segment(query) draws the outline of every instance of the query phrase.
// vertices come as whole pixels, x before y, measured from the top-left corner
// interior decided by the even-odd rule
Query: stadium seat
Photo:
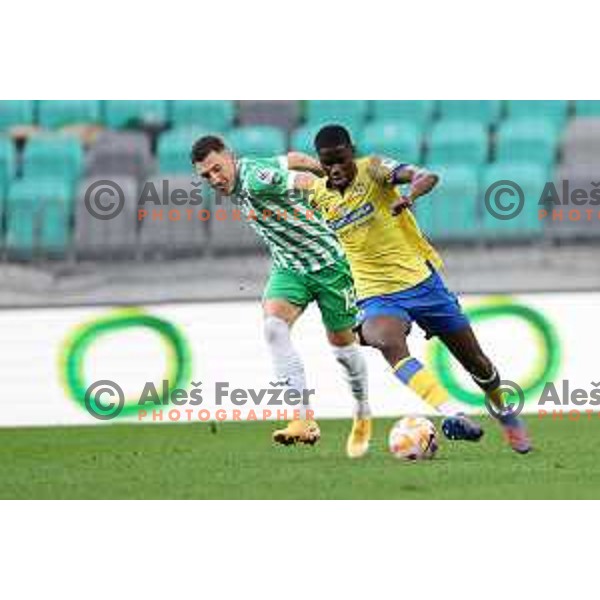
[[[600,117],[600,100],[575,100],[575,112],[576,116],[581,117]]]
[[[316,134],[321,127],[318,125],[304,125],[297,128],[292,134],[290,140],[290,150],[302,152],[311,155],[315,155],[314,140]]]
[[[135,178],[124,176],[115,176],[112,172],[84,179],[80,183],[77,192],[75,215],[75,234],[74,239],[76,252],[79,257],[107,259],[124,256],[132,256],[137,246],[137,234],[138,228],[137,215],[138,193],[138,183]],[[88,209],[85,201],[88,190],[94,189],[96,182],[110,180],[113,188],[117,186],[122,191],[123,208],[117,215],[110,219],[100,219],[94,216]],[[91,197],[92,206],[95,195]]]
[[[140,180],[146,178],[154,169],[154,159],[151,152],[150,141],[147,135],[142,132],[117,132],[109,131],[101,134],[97,137],[96,142],[87,153],[86,168],[86,174],[90,176],[100,175],[123,176],[131,176]]]
[[[389,121],[377,121],[369,124],[357,136],[357,144],[359,153],[364,155],[373,154],[378,154],[395,158],[404,162],[418,162],[420,158],[421,135],[417,127],[405,122]]]
[[[139,222],[140,230],[140,245],[144,253],[166,256],[174,256],[190,254],[197,254],[203,251],[207,245],[209,221],[199,219],[199,212],[203,209],[210,209],[212,193],[204,183],[199,187],[193,185],[191,177],[173,175],[150,179],[142,184],[138,209],[143,209],[147,211]],[[161,204],[157,206],[151,203],[142,201],[146,196],[144,189],[145,185],[154,187]],[[172,203],[170,199],[175,190],[184,190],[187,198],[193,199],[179,205]],[[193,190],[199,191],[203,201],[196,205],[192,195]],[[168,190],[166,190],[163,183],[166,179],[168,183]],[[164,194],[168,192],[168,197]]]
[[[372,102],[372,118],[376,121],[399,121],[408,122],[419,128],[424,128],[431,122],[434,112],[435,104],[433,100],[394,100],[390,101],[382,100],[377,100]]]
[[[564,133],[562,149],[562,162],[565,164],[575,165],[600,164],[600,117],[583,117],[572,119],[569,123]]]
[[[518,239],[529,240],[543,233],[543,224],[540,220],[538,213],[539,207],[538,203],[548,179],[546,167],[537,164],[515,163],[497,163],[487,166],[482,170],[479,193],[483,216],[480,233],[481,237],[490,240]],[[500,181],[514,182],[521,188],[524,198],[524,206],[520,213],[513,218],[501,219],[494,216],[486,207],[485,202],[486,194],[489,194],[489,202],[492,207],[497,209],[500,214],[506,216],[507,212],[502,207],[510,208],[512,203],[515,207],[518,200],[518,194],[512,183],[496,185]]]
[[[428,145],[427,162],[431,164],[470,164],[476,166],[486,162],[488,155],[488,137],[486,128],[481,124],[476,122],[440,121],[435,124],[428,139]]]
[[[236,154],[243,156],[266,157],[286,154],[286,141],[284,133],[278,128],[266,126],[248,126],[234,129],[227,135],[227,142]]]
[[[240,101],[238,116],[240,125],[267,125],[281,128],[287,132],[291,131],[298,123],[300,116],[300,103],[297,101],[283,101],[279,100],[271,101]]]
[[[431,193],[417,200],[416,205],[416,213],[419,223],[425,232],[435,240],[452,241],[465,241],[472,240],[479,235],[478,222],[478,172],[476,168],[465,165],[455,165],[450,167],[433,165],[428,167],[441,178],[438,184]]]
[[[0,137],[0,182],[6,183],[14,177],[16,172],[16,155],[14,143],[7,137]]]
[[[6,130],[14,126],[25,125],[32,125],[34,122],[34,101],[30,100],[0,100],[0,131]]]
[[[368,101],[364,100],[308,100],[306,104],[305,113],[305,119],[307,124],[313,125],[340,124],[349,128],[351,135],[356,134],[357,130],[363,125],[366,119],[368,111]]]
[[[194,141],[206,133],[206,131],[187,127],[167,131],[160,136],[157,148],[157,155],[159,172],[172,174],[181,173],[186,173],[191,177],[192,171],[192,167],[190,159],[191,149]]]
[[[43,127],[51,129],[59,128],[71,125],[88,124],[95,124],[100,122],[100,102],[95,100],[41,100],[39,103],[39,113],[38,122]]]
[[[556,193],[560,204],[548,201],[544,206],[549,214],[543,220],[546,231],[550,236],[563,239],[581,239],[598,238],[598,215],[600,211],[600,205],[594,205],[587,203],[580,205],[575,205],[571,200],[571,195],[576,190],[584,190],[588,199],[592,198],[591,193],[598,194],[598,187],[593,184],[598,182],[599,176],[598,162],[594,164],[587,164],[565,165],[558,169],[554,181]],[[567,189],[562,186],[566,181]],[[566,190],[568,197],[564,198]],[[590,215],[585,211],[591,210]]]
[[[522,119],[527,120],[531,119],[535,120],[540,119],[550,122],[558,129],[564,126],[568,116],[568,112],[569,104],[567,100],[508,100],[507,107],[508,118],[514,121]]]
[[[521,162],[538,163],[547,167],[553,164],[556,158],[559,139],[558,131],[552,122],[542,119],[510,119],[501,123],[497,137],[496,160],[500,162]]]
[[[502,107],[501,101],[495,100],[440,100],[439,105],[440,115],[443,120],[452,120],[464,122],[474,122],[479,123],[487,127],[499,120]]]
[[[235,115],[235,105],[233,101],[227,100],[176,100],[171,102],[171,121],[174,128],[186,127],[203,128],[213,132],[224,133],[232,126]]]
[[[70,185],[65,180],[46,178],[27,179],[15,180],[9,189],[6,206],[6,248],[9,256],[27,259],[40,255],[49,256],[61,256],[67,252],[71,235],[69,224],[72,212],[72,194]]]
[[[107,126],[114,129],[136,126],[142,123],[149,124],[161,124],[167,122],[167,103],[163,100],[108,100],[104,102],[104,121]]]
[[[24,177],[58,177],[69,180],[74,183],[82,171],[84,159],[84,153],[80,142],[77,138],[66,135],[41,135],[30,138],[25,147],[23,162]]]

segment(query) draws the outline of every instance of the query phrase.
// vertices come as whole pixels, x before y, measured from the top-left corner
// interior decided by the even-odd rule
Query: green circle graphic
[[[62,359],[61,371],[64,378],[64,384],[71,397],[85,410],[85,397],[89,384],[84,381],[84,361],[87,351],[98,339],[107,334],[138,327],[145,328],[157,333],[164,344],[167,354],[167,373],[162,378],[168,382],[167,399],[163,396],[162,385],[156,385],[161,404],[168,404],[171,393],[174,389],[185,387],[190,378],[191,366],[191,353],[184,335],[170,322],[145,313],[138,309],[124,309],[110,315],[79,326],[65,342],[61,355]],[[138,404],[138,398],[130,398],[125,401],[124,408],[117,418],[135,415],[141,408]]]
[[[554,379],[560,364],[560,342],[557,334],[551,322],[542,314],[538,311],[525,305],[507,301],[496,301],[466,308],[465,312],[472,323],[507,317],[519,318],[530,327],[536,339],[536,345],[540,354],[534,365],[533,369],[524,381],[519,382],[526,400],[541,390],[546,382]],[[435,339],[430,350],[430,362],[439,379],[442,384],[454,398],[464,403],[476,406],[484,406],[484,397],[481,392],[474,392],[466,388],[456,378],[450,365],[451,354],[441,341]]]

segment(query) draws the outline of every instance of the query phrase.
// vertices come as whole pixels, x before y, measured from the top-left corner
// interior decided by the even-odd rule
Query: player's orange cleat
[[[370,418],[359,418],[355,417],[351,432],[347,440],[346,451],[348,458],[359,458],[364,456],[368,452],[372,431],[372,423]]]
[[[319,441],[320,437],[320,430],[318,424],[312,420],[292,420],[284,429],[276,430],[273,434],[273,442],[284,445],[290,445],[298,443],[313,445]]]

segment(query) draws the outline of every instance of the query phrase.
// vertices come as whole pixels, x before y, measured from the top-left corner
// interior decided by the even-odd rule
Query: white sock
[[[304,394],[306,387],[305,373],[303,361],[292,343],[290,327],[283,319],[273,316],[266,316],[264,323],[264,333],[271,355],[275,376],[278,381],[285,381],[287,389],[297,390],[306,400],[306,405],[303,400],[300,404],[292,406],[286,406],[286,409],[299,410],[301,419],[306,419],[306,411],[311,408],[308,402],[308,394]]]
[[[331,347],[337,360],[343,367],[353,396],[356,402],[355,407],[355,416],[359,418],[364,418],[369,417],[371,413],[368,401],[368,375],[366,362],[358,344],[353,344],[344,347],[335,346]]]

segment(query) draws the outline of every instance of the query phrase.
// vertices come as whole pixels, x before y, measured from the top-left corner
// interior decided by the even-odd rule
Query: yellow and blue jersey
[[[414,216],[410,210],[404,210],[399,216],[393,216],[390,209],[399,192],[385,175],[391,173],[401,163],[376,157],[368,157],[356,160],[358,172],[352,184],[342,193],[327,186],[326,179],[318,179],[312,191],[312,202],[338,236],[350,263],[359,299],[395,293],[417,286],[431,276],[431,268],[440,268],[442,264],[441,258],[420,230]]]

